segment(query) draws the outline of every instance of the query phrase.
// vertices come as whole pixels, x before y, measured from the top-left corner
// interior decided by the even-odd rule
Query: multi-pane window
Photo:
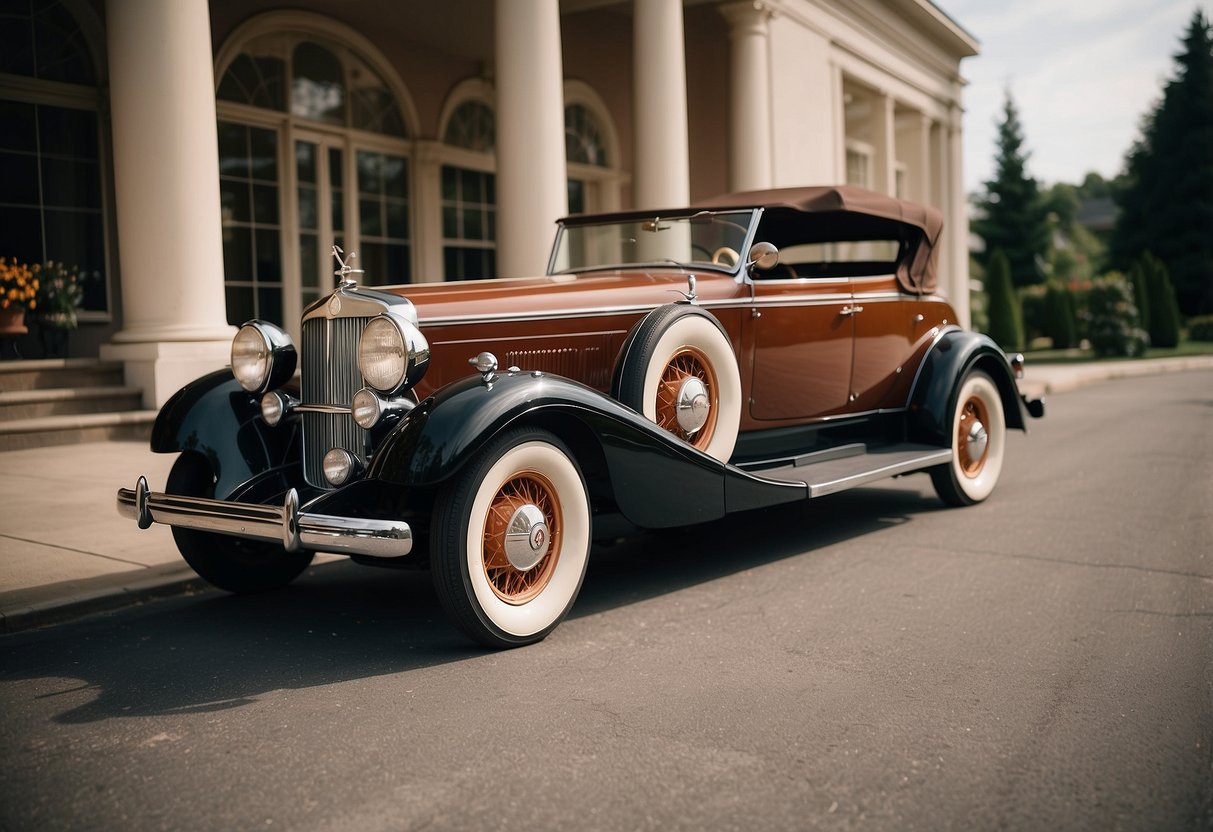
[[[276,130],[220,121],[219,126],[220,182],[227,312],[229,323],[240,324],[256,317],[283,323],[280,193]]]
[[[846,184],[871,188],[871,158],[870,154],[858,149],[848,147],[846,151]]]
[[[78,268],[90,277],[84,284],[83,310],[87,312],[107,312],[105,232],[105,201],[103,197],[103,137],[98,109],[97,75],[82,29],[63,4],[25,0],[8,0],[0,13],[0,74],[10,76],[0,87],[0,253],[29,264],[53,260]],[[47,81],[55,85],[50,93]]]
[[[444,275],[447,280],[478,279],[496,277],[496,209],[495,176],[491,171],[444,165],[442,169],[441,197]],[[480,100],[470,100],[462,103],[453,112],[444,131],[444,144],[488,155],[495,150],[495,123],[492,109]]]
[[[570,214],[584,213],[598,207],[591,197],[592,191],[600,186],[601,173],[609,167],[604,131],[592,111],[584,105],[575,103],[566,106],[564,110],[567,171],[568,209]]]
[[[331,245],[358,254],[354,266],[365,270],[364,283],[407,282],[411,277],[409,176],[404,116],[395,96],[381,75],[363,57],[335,41],[283,30],[250,38],[223,73],[218,88],[221,116],[230,127],[243,120],[243,112],[222,102],[258,107],[277,121],[276,130],[253,124],[243,125],[250,143],[265,137],[264,152],[290,153],[277,167],[283,174],[272,184],[286,197],[270,238],[270,225],[223,216],[230,318],[241,316],[251,307],[263,317],[270,306],[265,289],[279,292],[276,310],[295,314],[294,297],[280,297],[287,286],[297,299],[300,308],[327,293],[333,285]],[[263,271],[262,245],[276,241],[280,249],[277,265],[289,264],[290,273]],[[246,184],[223,170],[224,197],[240,183],[251,189],[267,187],[266,181],[250,179]],[[228,154],[221,148],[221,164]]]

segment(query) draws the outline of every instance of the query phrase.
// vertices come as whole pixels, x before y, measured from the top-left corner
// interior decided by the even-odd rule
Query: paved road
[[[517,651],[489,654],[470,648],[444,624],[424,575],[358,569],[344,562],[319,567],[287,591],[252,599],[206,592],[0,640],[0,829],[343,829],[1190,829],[1213,827],[1213,372],[1105,383],[1050,400],[1050,415],[1028,436],[1013,435],[1001,486],[989,503],[965,510],[942,510],[922,475],[800,506],[748,515],[675,536],[643,536],[597,553],[575,614],[546,643]]]

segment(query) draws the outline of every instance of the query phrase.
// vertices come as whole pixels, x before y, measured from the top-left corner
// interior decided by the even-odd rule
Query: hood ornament
[[[353,267],[352,263],[356,258],[356,252],[351,252],[348,256],[343,258],[344,253],[340,246],[334,244],[331,248],[331,253],[340,268],[333,273],[338,279],[337,290],[356,288],[357,282],[349,275],[358,274],[365,274],[364,270]]]

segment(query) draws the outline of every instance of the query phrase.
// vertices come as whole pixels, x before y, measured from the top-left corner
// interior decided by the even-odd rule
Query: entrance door
[[[344,150],[336,140],[319,137],[306,137],[295,140],[295,158],[298,223],[298,247],[301,309],[331,290],[335,282],[333,275],[335,268],[330,247],[333,243],[346,249],[345,220],[345,179]]]

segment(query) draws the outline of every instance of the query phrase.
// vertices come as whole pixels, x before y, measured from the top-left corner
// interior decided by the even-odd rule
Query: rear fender
[[[560,436],[577,457],[592,495],[609,496],[627,520],[638,526],[653,528],[677,526],[717,519],[725,514],[725,469],[721,463],[669,435],[638,414],[591,388],[558,376],[518,373],[499,376],[488,384],[476,375],[450,384],[414,408],[389,435],[372,460],[367,476],[414,489],[434,490],[456,474],[500,432],[519,424],[540,426]]]
[[[183,387],[163,405],[154,424],[151,437],[151,449],[157,453],[196,452],[208,461],[216,477],[215,496],[220,499],[230,498],[240,485],[270,470],[287,464],[297,429],[297,422],[288,419],[274,429],[261,420],[259,404],[253,395],[241,388],[227,368],[209,374]]]
[[[954,411],[961,381],[970,371],[981,370],[991,377],[1000,392],[1007,427],[1027,431],[1023,406],[1013,371],[1004,352],[987,335],[954,329],[944,332],[926,354],[910,396],[908,431],[910,439],[947,447],[951,442],[951,415]]]

